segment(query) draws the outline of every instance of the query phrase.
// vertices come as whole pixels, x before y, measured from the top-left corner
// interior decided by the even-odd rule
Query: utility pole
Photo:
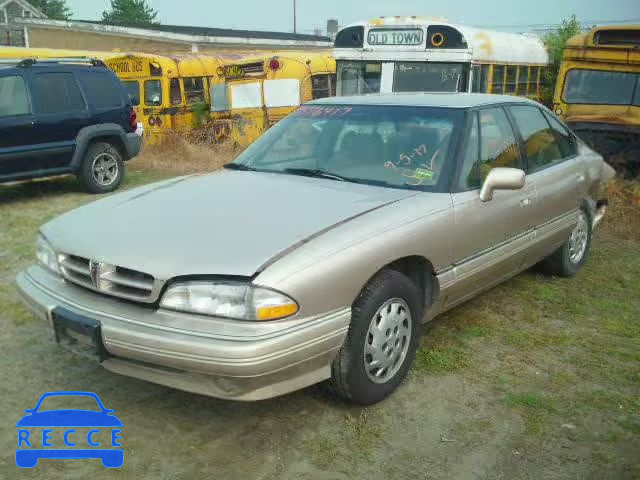
[[[293,0],[293,33],[295,34],[297,33],[296,20],[296,0]]]

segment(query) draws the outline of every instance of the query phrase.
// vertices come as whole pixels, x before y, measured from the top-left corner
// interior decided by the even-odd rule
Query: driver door
[[[453,284],[447,293],[449,306],[463,301],[480,291],[497,283],[520,270],[526,262],[523,252],[534,239],[533,217],[532,206],[535,201],[535,184],[528,179],[521,190],[496,190],[491,201],[481,202],[479,193],[484,179],[492,168],[505,167],[524,169],[520,146],[505,111],[502,107],[493,107],[471,112],[470,133],[457,184],[457,192],[452,195],[455,214],[452,277]]]

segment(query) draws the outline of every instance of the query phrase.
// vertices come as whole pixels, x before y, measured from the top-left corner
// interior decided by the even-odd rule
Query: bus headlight
[[[237,282],[196,281],[178,283],[169,287],[162,297],[159,307],[184,312],[202,314],[247,321],[261,321],[281,319],[295,314],[298,310],[298,305],[294,300],[279,292],[247,283]]]

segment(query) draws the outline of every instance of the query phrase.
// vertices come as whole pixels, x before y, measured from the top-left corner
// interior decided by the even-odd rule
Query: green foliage
[[[554,91],[561,62],[565,46],[568,39],[580,33],[582,28],[574,13],[569,19],[563,19],[561,25],[555,30],[548,33],[544,39],[551,62],[551,68],[546,71],[545,76],[544,86],[541,91],[542,102],[549,105],[553,102]]]
[[[146,0],[111,0],[111,6],[110,10],[104,11],[102,15],[102,19],[105,23],[112,24],[145,25],[159,24],[160,22],[156,20],[157,12],[147,4]]]
[[[29,0],[30,3],[44,13],[48,18],[56,20],[70,20],[71,16],[71,12],[65,0]]]
[[[198,128],[203,126],[209,118],[209,106],[204,102],[198,102],[194,104],[193,103],[192,107],[194,115],[194,126]]]

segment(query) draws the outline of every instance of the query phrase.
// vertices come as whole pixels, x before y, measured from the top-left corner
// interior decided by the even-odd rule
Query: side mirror
[[[489,172],[483,183],[480,193],[480,200],[484,202],[492,200],[494,190],[517,190],[523,188],[525,183],[525,173],[522,169],[499,167],[491,170]]]

